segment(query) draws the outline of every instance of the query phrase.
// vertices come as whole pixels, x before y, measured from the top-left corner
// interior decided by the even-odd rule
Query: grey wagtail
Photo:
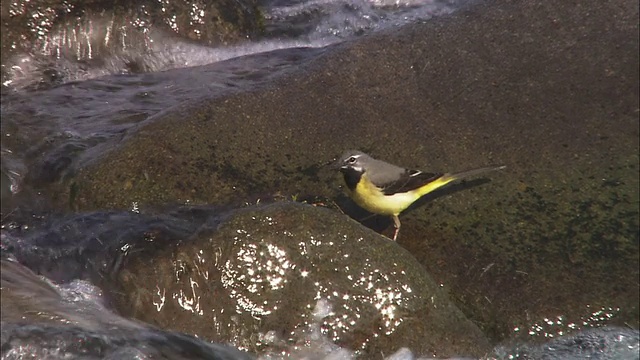
[[[399,232],[401,224],[398,215],[416,201],[425,195],[456,180],[490,171],[504,169],[504,166],[481,168],[453,174],[445,173],[426,173],[397,166],[374,158],[360,151],[348,151],[334,164],[343,174],[352,199],[361,207],[374,214],[392,216],[394,223],[395,231],[393,237],[394,242]]]

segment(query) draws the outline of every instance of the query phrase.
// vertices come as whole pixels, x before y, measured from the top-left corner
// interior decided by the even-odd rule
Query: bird
[[[392,240],[396,241],[401,225],[399,215],[411,205],[423,196],[454,181],[491,171],[504,169],[506,166],[485,167],[457,173],[429,173],[398,166],[376,159],[365,153],[357,150],[346,151],[335,163],[333,167],[339,169],[343,176],[351,198],[356,204],[373,214],[391,216],[393,220],[395,230]]]

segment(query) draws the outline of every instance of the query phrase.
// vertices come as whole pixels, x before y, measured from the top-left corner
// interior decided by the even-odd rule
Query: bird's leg
[[[394,241],[396,241],[397,236],[399,232],[401,224],[398,216],[397,215],[393,215],[392,217],[394,222],[394,226],[395,230],[394,235],[392,239]]]

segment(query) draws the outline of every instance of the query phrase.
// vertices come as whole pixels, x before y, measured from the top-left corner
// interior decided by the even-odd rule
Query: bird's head
[[[364,172],[366,168],[367,164],[372,158],[368,155],[360,151],[355,150],[351,150],[344,153],[338,160],[334,162],[334,168],[340,170],[341,172],[350,171],[354,171],[360,173]]]

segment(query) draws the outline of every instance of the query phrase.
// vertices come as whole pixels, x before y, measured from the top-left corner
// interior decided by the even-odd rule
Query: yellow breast
[[[386,195],[377,187],[368,180],[365,172],[360,180],[351,194],[352,199],[361,207],[372,213],[383,215],[398,215],[422,196],[417,191],[412,191],[405,193],[400,193],[392,195]]]

